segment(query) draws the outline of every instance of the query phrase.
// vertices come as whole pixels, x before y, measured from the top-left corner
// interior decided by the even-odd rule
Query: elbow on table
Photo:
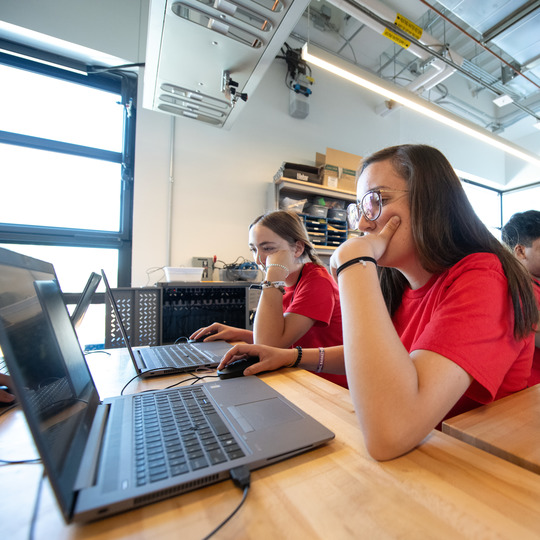
[[[364,430],[364,437],[366,449],[371,457],[378,461],[388,461],[400,457],[413,449],[420,443],[415,439],[413,439],[403,432],[399,433],[388,431],[378,428],[374,428],[371,430]]]

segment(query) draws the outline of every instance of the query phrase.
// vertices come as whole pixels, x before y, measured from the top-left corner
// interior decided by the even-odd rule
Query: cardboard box
[[[323,185],[332,188],[356,193],[356,174],[361,162],[362,157],[357,155],[330,148],[326,148],[326,154],[316,153],[316,166],[323,166]]]

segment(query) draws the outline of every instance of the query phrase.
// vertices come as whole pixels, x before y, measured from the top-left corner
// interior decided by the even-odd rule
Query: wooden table
[[[471,411],[459,415],[444,422],[442,427],[443,432],[534,472],[540,475],[540,384]]]
[[[348,391],[323,379],[302,370],[285,370],[261,376],[265,381],[336,433],[336,439],[323,447],[252,473],[251,489],[243,508],[215,535],[215,539],[331,539],[429,539],[482,538],[535,539],[540,538],[540,476],[439,432],[432,432],[419,448],[398,459],[382,463],[374,461],[367,454]],[[230,514],[240,501],[242,493],[230,480],[87,525],[64,524],[49,486],[45,483],[35,529],[35,540],[88,539],[201,539]],[[2,522],[2,537],[8,539],[26,538],[41,470],[41,464],[0,467]],[[125,356],[116,354],[111,357],[101,354],[88,357],[101,397],[117,394],[134,372]],[[20,410],[0,417],[0,459],[32,458],[35,454]],[[147,382],[137,381],[127,387],[128,392],[150,387],[166,387],[178,377],[164,377]]]

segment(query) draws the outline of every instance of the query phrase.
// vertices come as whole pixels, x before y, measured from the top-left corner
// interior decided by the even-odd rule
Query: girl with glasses
[[[423,145],[402,145],[382,150],[365,159],[362,165],[357,186],[359,204],[349,211],[349,220],[355,220],[363,236],[348,240],[335,251],[331,260],[332,271],[339,286],[343,323],[344,347],[304,350],[297,366],[308,369],[322,366],[323,371],[346,374],[356,412],[369,453],[378,460],[392,459],[412,449],[446,418],[526,388],[531,368],[538,312],[529,278],[523,268],[482,223],[474,212],[457,176],[446,158],[437,149]],[[234,347],[224,358],[222,365],[243,354],[258,355],[260,361],[245,371],[245,375],[297,364],[295,352],[247,345]]]
[[[282,348],[293,348],[296,353],[305,348],[337,346],[343,344],[341,313],[337,285],[317,255],[301,218],[293,212],[277,210],[258,217],[249,227],[249,246],[255,260],[265,275],[254,321],[254,331],[232,327],[219,323],[214,323],[193,333],[190,339],[198,339],[209,334],[204,340],[209,341],[219,339],[269,345]],[[320,374],[325,378],[347,388],[346,378],[343,371],[336,374]]]

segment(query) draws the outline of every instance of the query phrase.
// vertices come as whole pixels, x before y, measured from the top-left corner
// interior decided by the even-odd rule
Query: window
[[[63,292],[80,293],[91,271],[106,270],[112,285],[130,286],[131,254],[133,161],[135,77],[130,73],[107,72],[84,75],[0,53],[0,228],[0,246],[54,263]]]
[[[511,218],[514,213],[529,210],[536,210],[540,209],[540,185],[537,185],[526,188],[513,190],[503,193],[503,225]]]
[[[480,220],[492,231],[495,236],[500,237],[501,219],[501,193],[497,190],[488,188],[462,180],[462,184],[469,200]]]
[[[527,210],[540,208],[540,184],[536,184],[507,191],[498,190],[471,183],[467,181],[461,181],[469,200],[475,211],[482,221],[494,234],[500,240],[501,238],[500,231],[502,227],[510,218],[515,212],[522,212]]]
[[[85,75],[0,53],[0,204],[0,246],[53,263],[69,309],[72,310],[91,272],[105,269],[112,286],[130,286],[131,275],[132,197],[135,117],[136,79],[132,73],[106,72]],[[82,345],[103,344],[105,329],[104,293],[96,295],[77,333]]]

